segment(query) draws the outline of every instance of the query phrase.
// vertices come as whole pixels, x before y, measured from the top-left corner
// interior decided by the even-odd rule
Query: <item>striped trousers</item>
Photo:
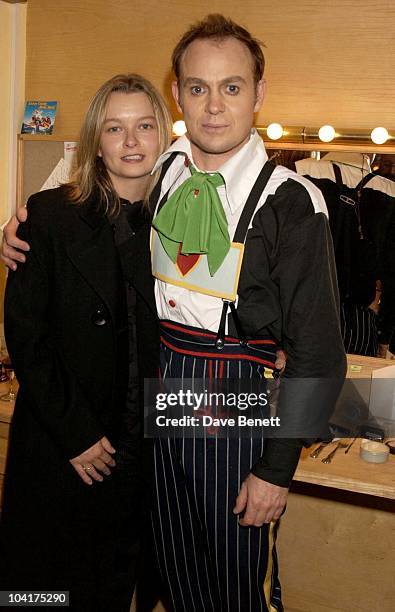
[[[241,484],[264,451],[265,440],[254,438],[221,439],[217,438],[174,438],[155,440],[155,491],[152,518],[155,544],[162,577],[168,588],[174,612],[273,612],[282,610],[275,544],[277,524],[264,525],[260,528],[240,526],[233,509]],[[248,359],[220,360],[220,354],[204,358],[182,353],[174,350],[162,342],[161,353],[161,369],[163,377],[204,379],[221,375],[228,378],[263,378],[264,366]],[[272,344],[262,348],[261,355],[265,353],[268,364],[274,362],[275,348]]]
[[[377,315],[369,308],[345,302],[341,303],[340,316],[341,330],[346,353],[377,357],[378,346]]]

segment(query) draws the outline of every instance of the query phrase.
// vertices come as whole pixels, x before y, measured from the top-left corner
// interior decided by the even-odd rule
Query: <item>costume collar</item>
[[[225,181],[225,191],[226,199],[233,214],[239,207],[244,205],[247,198],[263,165],[268,159],[263,142],[257,131],[253,128],[248,142],[234,155],[220,167],[216,171],[222,175]],[[200,171],[193,160],[189,138],[185,135],[176,140],[159,158],[154,167],[152,172],[158,170],[170,155],[175,152],[189,158],[198,170]]]

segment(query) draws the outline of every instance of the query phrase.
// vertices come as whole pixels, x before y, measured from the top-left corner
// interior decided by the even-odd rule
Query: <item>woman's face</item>
[[[119,196],[129,199],[131,187],[139,185],[143,186],[148,183],[150,173],[159,154],[159,134],[158,127],[151,102],[144,92],[134,93],[112,92],[109,97],[105,120],[103,124],[98,155],[101,157],[111,179],[114,187]]]

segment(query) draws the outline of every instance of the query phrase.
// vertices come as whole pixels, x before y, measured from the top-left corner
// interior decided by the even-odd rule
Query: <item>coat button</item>
[[[99,326],[103,326],[107,324],[109,319],[108,312],[106,308],[102,306],[99,306],[94,312],[91,317],[91,320],[94,325]]]
[[[173,309],[176,305],[176,302],[174,300],[170,299],[168,303],[169,303],[169,304]]]

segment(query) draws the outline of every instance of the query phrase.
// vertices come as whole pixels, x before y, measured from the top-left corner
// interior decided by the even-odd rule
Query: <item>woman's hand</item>
[[[108,476],[111,472],[110,467],[113,467],[117,464],[111,455],[116,452],[107,438],[103,437],[101,440],[75,458],[71,459],[70,462],[82,480],[88,485],[92,485],[94,480],[101,482],[103,479],[102,473]]]
[[[16,234],[19,224],[27,220],[27,211],[25,207],[19,207],[16,213],[7,223],[3,230],[3,239],[0,251],[0,257],[6,266],[15,272],[18,262],[24,263],[27,257],[19,251],[29,251],[30,247],[28,243],[19,239]]]

